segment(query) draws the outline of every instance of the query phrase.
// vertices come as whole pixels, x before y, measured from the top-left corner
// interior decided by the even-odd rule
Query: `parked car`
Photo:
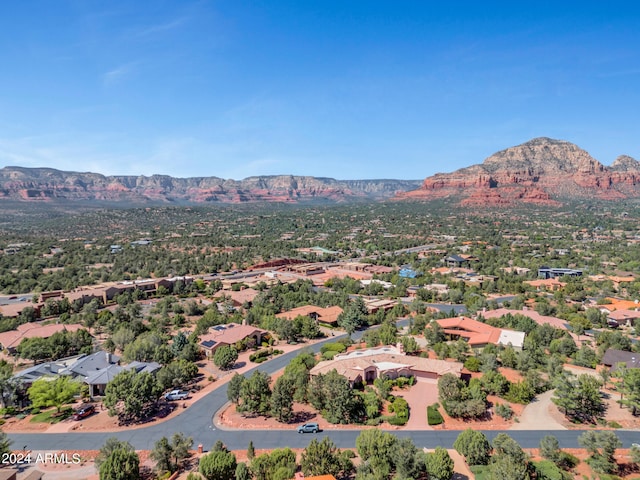
[[[80,420],[87,417],[91,415],[96,412],[95,406],[90,404],[85,404],[87,405],[82,405],[75,411],[73,416],[71,417],[75,420]]]
[[[177,390],[173,390],[165,394],[165,399],[169,401],[177,401],[186,399],[189,397],[189,393],[185,391]]]
[[[316,423],[307,423],[297,427],[298,434],[299,433],[317,433],[320,429],[319,430],[319,425]]]

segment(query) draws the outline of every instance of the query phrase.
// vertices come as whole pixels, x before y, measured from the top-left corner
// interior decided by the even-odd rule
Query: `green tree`
[[[271,396],[271,415],[281,422],[288,423],[293,417],[293,404],[295,388],[295,383],[292,378],[285,376],[281,376],[276,380]]]
[[[507,455],[513,458],[518,463],[526,463],[527,459],[526,455],[518,443],[508,435],[500,432],[492,441],[493,450],[495,455]]]
[[[586,431],[578,437],[578,443],[590,453],[590,457],[587,461],[596,472],[609,474],[617,472],[618,467],[614,457],[616,449],[622,447],[622,443],[616,434],[611,431],[602,430],[600,431]]]
[[[559,443],[556,437],[552,435],[545,435],[541,440],[539,444],[540,453],[542,457],[552,461],[555,463],[560,459],[560,450]]]
[[[336,477],[341,477],[350,475],[354,471],[354,466],[352,460],[354,454],[350,450],[340,451],[329,437],[325,437],[320,441],[314,438],[301,454],[300,466],[305,476],[314,476],[330,474]]]
[[[55,406],[58,413],[60,413],[62,405],[72,402],[75,396],[80,390],[80,384],[76,381],[67,376],[59,376],[54,380],[43,378],[36,380],[28,390],[28,394],[33,406],[38,408]]]
[[[632,462],[638,465],[640,465],[640,446],[636,445],[633,445],[630,450],[630,458]]]
[[[622,377],[622,388],[623,396],[621,403],[631,408],[633,416],[637,415],[640,410],[640,368],[631,368],[625,370]]]
[[[432,480],[449,480],[453,477],[454,469],[454,463],[446,449],[442,447],[438,446],[433,453],[428,453],[425,458],[426,470],[428,474],[428,478]]]
[[[10,453],[11,449],[10,447],[12,443],[12,442],[7,436],[5,432],[1,431],[0,432],[0,456],[5,454]]]
[[[424,332],[425,338],[431,347],[446,340],[446,335],[444,332],[444,330],[437,321],[431,321],[427,326]]]
[[[13,367],[5,360],[0,360],[0,404],[3,408],[12,405],[22,387],[22,381],[18,378],[13,377]]]
[[[127,326],[123,325],[110,337],[117,350],[124,351],[125,347],[134,341],[136,337],[136,332]]]
[[[253,442],[250,440],[248,445],[247,452],[247,457],[250,461],[251,460],[255,457],[255,450]]]
[[[208,480],[234,480],[237,466],[237,461],[235,456],[233,453],[226,451],[212,451],[212,452],[201,457],[199,464],[199,472]]]
[[[234,346],[227,345],[223,345],[215,350],[214,355],[213,361],[216,366],[223,370],[228,370],[232,368],[235,364],[238,358],[238,353]]]
[[[311,404],[317,409],[321,411],[325,419],[331,423],[349,423],[358,416],[358,400],[351,388],[348,380],[334,369],[326,374],[314,376],[309,383],[308,392],[308,397]]]
[[[240,389],[240,403],[238,407],[238,411],[254,415],[265,414],[269,413],[271,391],[269,386],[271,379],[269,375],[261,371],[255,371],[242,385]]]
[[[454,449],[459,453],[464,456],[469,465],[486,465],[489,459],[491,447],[487,438],[482,432],[476,431],[471,429],[467,429],[459,434],[453,445]]]
[[[95,459],[95,466],[99,469],[102,463],[110,456],[112,452],[119,449],[123,449],[131,452],[135,451],[132,445],[125,441],[121,441],[114,437],[109,437],[106,441],[104,445],[100,448],[99,452]]]
[[[235,404],[239,403],[241,390],[243,383],[247,380],[244,376],[237,373],[236,372],[229,382],[227,389],[227,394],[228,400]]]
[[[160,387],[153,376],[146,372],[138,373],[134,370],[124,370],[115,376],[112,381],[107,384],[105,391],[104,404],[109,410],[110,416],[117,415],[125,420],[138,419],[145,415],[150,407],[156,403],[161,393]]]
[[[527,464],[517,462],[512,456],[503,454],[495,456],[489,466],[489,480],[526,480],[530,479]]]
[[[420,347],[414,337],[405,335],[400,338],[404,352],[409,355],[414,354],[420,351]]]
[[[156,468],[160,474],[167,471],[171,472],[175,471],[175,466],[172,460],[172,450],[169,441],[165,436],[156,441],[150,455],[151,459],[156,462]]]
[[[155,442],[154,448],[151,453],[151,457],[156,463],[156,467],[159,472],[173,472],[178,469],[182,460],[189,457],[189,449],[193,446],[193,441],[191,437],[186,437],[181,433],[175,433],[172,437],[170,442],[165,436]]]
[[[99,474],[100,480],[137,480],[141,478],[139,468],[139,458],[135,451],[129,450],[125,448],[119,448],[112,451],[99,468]]]
[[[251,480],[252,478],[251,472],[246,463],[242,462],[241,462],[237,464],[235,472],[235,480]]]
[[[420,477],[422,468],[418,463],[418,450],[413,442],[411,438],[396,438],[396,446],[391,452],[390,461],[390,467],[395,470],[395,477],[402,479],[411,479]],[[375,462],[369,462],[374,466]]]
[[[378,430],[362,430],[356,440],[356,447],[359,455],[363,462],[359,468],[358,477],[362,478],[364,474],[370,473],[375,474],[375,478],[380,478],[385,479],[392,473],[394,465],[393,455],[398,445],[398,439],[389,433]],[[407,467],[411,468],[412,464]]]
[[[198,373],[198,368],[196,364],[181,358],[162,367],[156,374],[156,378],[161,390],[174,389],[186,385],[196,377]]]
[[[600,382],[597,378],[587,374],[583,374],[576,378],[572,375],[564,375],[556,380],[555,385],[556,385],[555,394],[552,400],[556,405],[563,410],[566,416],[584,422],[593,422],[595,418],[601,416],[604,409],[604,404],[600,394]]]

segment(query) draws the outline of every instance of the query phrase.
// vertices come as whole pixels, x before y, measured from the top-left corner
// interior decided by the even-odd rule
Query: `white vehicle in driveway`
[[[189,397],[189,393],[185,391],[177,390],[173,390],[165,394],[165,399],[169,401],[175,401],[184,400],[188,398]]]

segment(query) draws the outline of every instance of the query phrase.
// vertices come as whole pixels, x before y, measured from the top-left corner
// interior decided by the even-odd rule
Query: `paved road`
[[[152,449],[155,442],[163,436],[169,437],[176,432],[181,432],[194,439],[194,445],[202,444],[207,451],[217,440],[221,440],[231,449],[245,449],[251,439],[256,449],[264,448],[268,449],[286,446],[301,448],[306,447],[312,438],[328,436],[341,448],[354,447],[359,430],[329,430],[314,434],[299,435],[293,430],[217,430],[212,423],[213,415],[227,403],[227,386],[223,385],[192,405],[177,416],[166,421],[147,427],[117,432],[71,433],[7,434],[13,442],[14,448],[20,448],[25,445],[32,450],[95,450],[100,448],[110,436],[129,442],[137,449]],[[433,448],[440,445],[450,448],[458,435],[458,431],[406,431],[391,431],[400,437],[411,437],[417,446],[422,447]],[[525,448],[535,448],[542,437],[551,432],[546,431],[506,431]],[[298,352],[292,352],[276,358],[246,373],[247,376],[257,369],[272,373],[284,368]],[[580,431],[553,431],[563,448],[578,448],[577,440]],[[640,440],[640,431],[616,431],[626,448]],[[495,431],[486,431],[487,436],[491,438],[501,432]],[[314,351],[321,349],[322,342],[309,347]],[[342,337],[331,337],[327,342],[334,341]],[[356,331],[354,338],[362,333]]]

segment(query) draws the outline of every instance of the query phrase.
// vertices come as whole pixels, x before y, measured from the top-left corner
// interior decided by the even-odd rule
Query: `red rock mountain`
[[[398,194],[398,199],[420,199],[459,198],[460,205],[512,205],[520,202],[539,204],[558,205],[565,199],[594,199],[611,200],[640,197],[640,162],[628,156],[621,156],[609,167],[604,166],[579,147],[569,142],[547,138],[536,138],[523,144],[495,153],[480,164],[458,170],[452,173],[440,173],[425,179],[421,187],[414,191]]]
[[[337,202],[391,197],[402,191],[407,191],[419,187],[421,181],[411,180],[348,180],[342,181],[333,179],[291,175],[250,177],[240,181],[223,179],[216,177],[176,178],[162,175],[142,176],[106,176],[94,173],[67,172],[48,168],[5,167],[0,170],[0,200],[37,201],[65,201],[142,204],[153,203],[234,203],[257,202]]]

